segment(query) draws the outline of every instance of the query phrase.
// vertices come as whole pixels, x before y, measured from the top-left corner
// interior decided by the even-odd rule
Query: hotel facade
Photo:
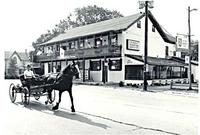
[[[82,81],[107,82],[119,83],[121,81],[126,83],[139,84],[143,83],[144,45],[144,35],[145,13],[138,13],[130,16],[117,18],[104,21],[75,28],[68,30],[47,42],[37,45],[37,49],[39,53],[35,56],[35,60],[41,64],[45,74],[60,72],[65,66],[73,61],[77,63],[80,69],[81,77]],[[172,80],[182,79],[187,78],[187,65],[183,62],[173,59],[181,56],[181,52],[178,52],[176,48],[176,39],[172,36],[160,25],[151,12],[149,12],[148,20],[149,22],[148,39],[148,56],[147,61],[148,67],[147,76],[149,85],[150,84],[157,81],[163,81],[167,83]]]

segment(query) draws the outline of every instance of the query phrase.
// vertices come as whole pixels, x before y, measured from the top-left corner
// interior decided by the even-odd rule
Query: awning
[[[147,64],[152,65],[158,65],[162,66],[160,65],[165,66],[180,66],[178,67],[182,66],[186,66],[186,64],[181,62],[176,61],[169,59],[162,58],[152,57],[148,57],[147,60]],[[139,61],[144,62],[143,57],[138,55],[133,55],[125,54],[125,56]]]

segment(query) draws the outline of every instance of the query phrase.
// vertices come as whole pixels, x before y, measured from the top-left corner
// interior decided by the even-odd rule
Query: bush
[[[119,82],[119,87],[123,87],[124,86],[124,82],[122,81]]]

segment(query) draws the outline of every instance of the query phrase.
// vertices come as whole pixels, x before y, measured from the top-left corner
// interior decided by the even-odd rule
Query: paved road
[[[196,135],[198,128],[198,96],[177,95],[161,92],[156,93],[154,92],[144,92],[123,88],[117,88],[101,86],[74,85],[73,92],[75,103],[76,113],[70,113],[70,100],[67,92],[63,94],[60,109],[57,111],[51,111],[51,105],[45,105],[44,102],[47,98],[43,97],[37,102],[33,97],[29,106],[25,107],[21,104],[21,100],[19,94],[15,104],[10,102],[8,94],[8,88],[10,83],[13,82],[17,83],[19,82],[10,80],[8,81],[4,81],[3,89],[1,89],[1,95],[0,102],[2,106],[1,117],[1,134],[21,135],[36,135],[40,134],[45,135],[52,135],[59,134],[57,135],[76,134],[142,134],[153,135],[158,134],[165,135],[175,134]]]

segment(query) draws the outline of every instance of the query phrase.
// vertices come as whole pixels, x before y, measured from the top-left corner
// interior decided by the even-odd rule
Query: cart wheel
[[[28,105],[30,101],[30,93],[27,87],[24,87],[21,94],[22,103],[25,105]]]
[[[11,102],[14,103],[16,99],[17,94],[15,85],[12,83],[11,82],[9,89],[9,94]]]
[[[34,95],[35,100],[39,100],[40,99],[40,95],[36,94],[37,95]]]

